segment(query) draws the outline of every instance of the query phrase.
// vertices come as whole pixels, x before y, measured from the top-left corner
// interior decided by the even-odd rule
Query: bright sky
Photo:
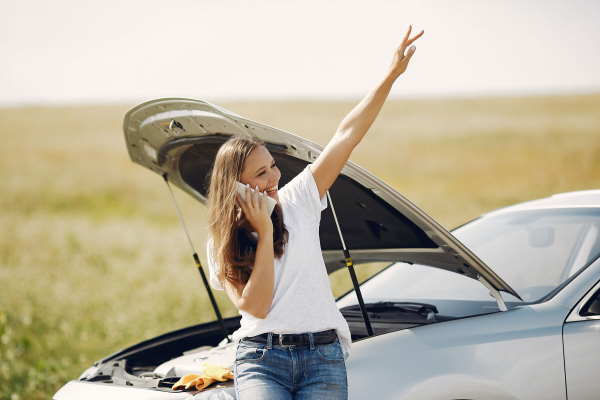
[[[273,0],[251,1],[227,0],[58,0],[52,1],[4,0],[0,17],[0,104],[95,102],[139,102],[160,97],[190,97],[210,100],[253,98],[360,98],[382,78],[409,24],[413,24],[413,32],[426,31],[415,43],[417,49],[407,71],[394,85],[391,97],[573,92],[600,92],[600,1],[586,0],[489,0],[374,0],[364,1],[342,0]]]

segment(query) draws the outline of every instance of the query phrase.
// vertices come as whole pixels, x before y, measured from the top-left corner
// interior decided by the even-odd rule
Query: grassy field
[[[0,399],[47,399],[66,381],[73,379],[96,360],[133,343],[176,328],[215,319],[192,261],[190,252],[162,178],[132,163],[127,156],[121,127],[123,114],[135,104],[113,106],[0,108],[0,175],[2,179],[0,256]],[[600,94],[571,96],[387,101],[379,117],[351,159],[382,178],[449,229],[493,208],[558,192],[600,188]],[[339,122],[356,102],[293,102],[240,102],[219,104],[241,115],[297,134],[325,146]],[[205,209],[182,192],[176,192],[202,260],[206,227]],[[334,295],[351,287],[346,274],[333,278]],[[227,317],[237,313],[223,292],[216,293]],[[362,280],[378,266],[358,270]]]

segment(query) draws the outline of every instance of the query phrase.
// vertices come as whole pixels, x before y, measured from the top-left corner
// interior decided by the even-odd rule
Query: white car
[[[329,207],[323,211],[320,230],[321,245],[329,274],[343,267],[350,273],[362,263],[386,260],[390,265],[353,289],[336,300],[349,324],[354,342],[347,366],[350,399],[456,399],[568,399],[600,399],[600,266],[600,190],[566,193],[501,209],[484,215],[454,230],[451,234],[397,192],[359,166],[349,161],[330,191]],[[204,203],[209,172],[218,147],[232,134],[256,136],[264,141],[281,168],[283,185],[317,157],[321,149],[318,145],[281,130],[254,122],[207,102],[189,99],[160,99],[141,104],[128,112],[123,126],[130,158]],[[203,361],[228,366],[234,363],[235,348],[229,337],[239,326],[239,316],[222,319],[203,268],[198,268],[216,314],[215,321],[178,330],[141,342],[97,361],[76,380],[68,382],[54,395],[54,399],[234,399],[233,380],[216,384],[200,392],[171,390],[171,385],[186,373],[201,372]],[[356,265],[346,266],[350,258]]]

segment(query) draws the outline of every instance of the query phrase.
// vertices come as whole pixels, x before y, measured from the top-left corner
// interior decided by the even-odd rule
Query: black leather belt
[[[284,334],[272,333],[272,344],[289,345],[310,345],[308,333],[292,334]],[[314,344],[328,344],[334,342],[337,338],[337,334],[335,329],[328,330],[317,332],[313,332]],[[241,340],[251,341],[261,343],[267,343],[268,333],[265,333],[250,337],[245,337]]]

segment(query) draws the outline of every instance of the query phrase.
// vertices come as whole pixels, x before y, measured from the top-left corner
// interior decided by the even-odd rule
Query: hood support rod
[[[329,192],[329,189],[326,192],[329,203],[330,203],[332,212],[341,242],[345,259],[345,266],[348,268],[355,291],[363,317],[368,335],[373,337],[373,332],[369,317],[365,307],[362,295],[357,278],[355,272],[352,259],[349,251],[346,246],[340,226],[335,212],[335,208]]]
[[[210,299],[212,306],[225,337],[229,343],[232,341],[229,336],[215,298],[208,282],[203,268],[202,267],[200,260],[193,244],[182,214],[180,209],[177,203],[173,192],[169,183],[167,174],[165,172],[162,176],[167,186],[174,204],[180,221],[193,253],[193,258],[198,271],[199,272]]]
[[[480,275],[478,275],[477,278],[489,291],[489,294],[496,300],[498,307],[501,311],[507,311],[508,309],[506,305],[500,292],[495,288],[484,278]]]

